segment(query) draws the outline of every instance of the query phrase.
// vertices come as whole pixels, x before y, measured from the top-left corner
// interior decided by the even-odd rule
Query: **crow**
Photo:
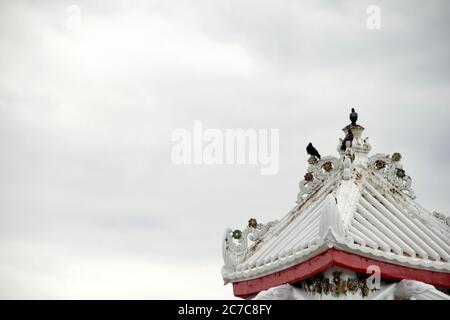
[[[306,150],[309,155],[317,157],[319,160],[321,157],[319,153],[310,142],[307,146]]]
[[[346,142],[348,141],[352,142],[354,138],[353,134],[351,130],[348,130],[348,133],[342,142],[341,149],[343,151],[347,150],[346,149]],[[351,144],[350,145],[351,147]]]
[[[350,118],[352,125],[356,125],[356,123],[358,118],[358,114],[356,113],[354,108],[351,109]]]

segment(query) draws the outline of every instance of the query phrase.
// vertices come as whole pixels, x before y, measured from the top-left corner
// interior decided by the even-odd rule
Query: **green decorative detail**
[[[406,174],[405,170],[401,169],[397,169],[396,173],[397,177],[402,178],[403,178],[407,175]]]
[[[242,234],[243,233],[239,230],[237,229],[233,231],[232,236],[233,238],[237,240],[241,238]]]

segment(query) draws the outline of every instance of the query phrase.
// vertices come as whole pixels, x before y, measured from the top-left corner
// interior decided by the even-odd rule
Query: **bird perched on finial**
[[[346,136],[342,142],[341,149],[343,151],[347,150],[346,149],[346,142],[349,141],[350,141],[350,147],[351,145],[351,144],[354,138],[354,136],[351,130],[348,130],[348,132]]]
[[[351,109],[350,117],[349,117],[351,121],[352,125],[356,125],[357,120],[358,118],[358,114],[356,113],[354,108]]]
[[[313,143],[309,143],[307,146],[306,150],[309,155],[317,157],[319,160],[321,157],[319,153],[316,149],[312,144]]]

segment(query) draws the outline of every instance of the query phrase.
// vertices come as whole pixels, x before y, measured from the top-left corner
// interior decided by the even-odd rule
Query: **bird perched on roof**
[[[350,118],[352,125],[356,125],[357,120],[358,118],[358,112],[357,114],[354,108],[352,108],[351,111],[349,118]]]
[[[343,151],[347,150],[346,149],[346,145],[347,141],[350,141],[350,147],[351,145],[352,140],[353,142],[354,136],[351,130],[348,130],[348,132],[346,136],[342,142],[341,149]]]
[[[313,143],[309,143],[306,148],[306,150],[309,155],[317,157],[319,160],[321,157],[319,153],[316,149],[312,144]]]

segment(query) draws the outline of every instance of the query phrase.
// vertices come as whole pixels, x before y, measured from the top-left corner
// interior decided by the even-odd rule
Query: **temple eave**
[[[233,287],[234,295],[241,298],[247,298],[257,294],[262,291],[285,284],[294,284],[312,277],[334,266],[345,268],[356,272],[365,273],[368,267],[375,265],[379,267],[381,271],[381,279],[399,280],[406,279],[419,281],[443,288],[450,288],[450,273],[414,268],[407,266],[395,264],[366,257],[334,248],[330,249],[305,261],[286,269],[261,277],[254,279],[241,281],[233,283]]]

